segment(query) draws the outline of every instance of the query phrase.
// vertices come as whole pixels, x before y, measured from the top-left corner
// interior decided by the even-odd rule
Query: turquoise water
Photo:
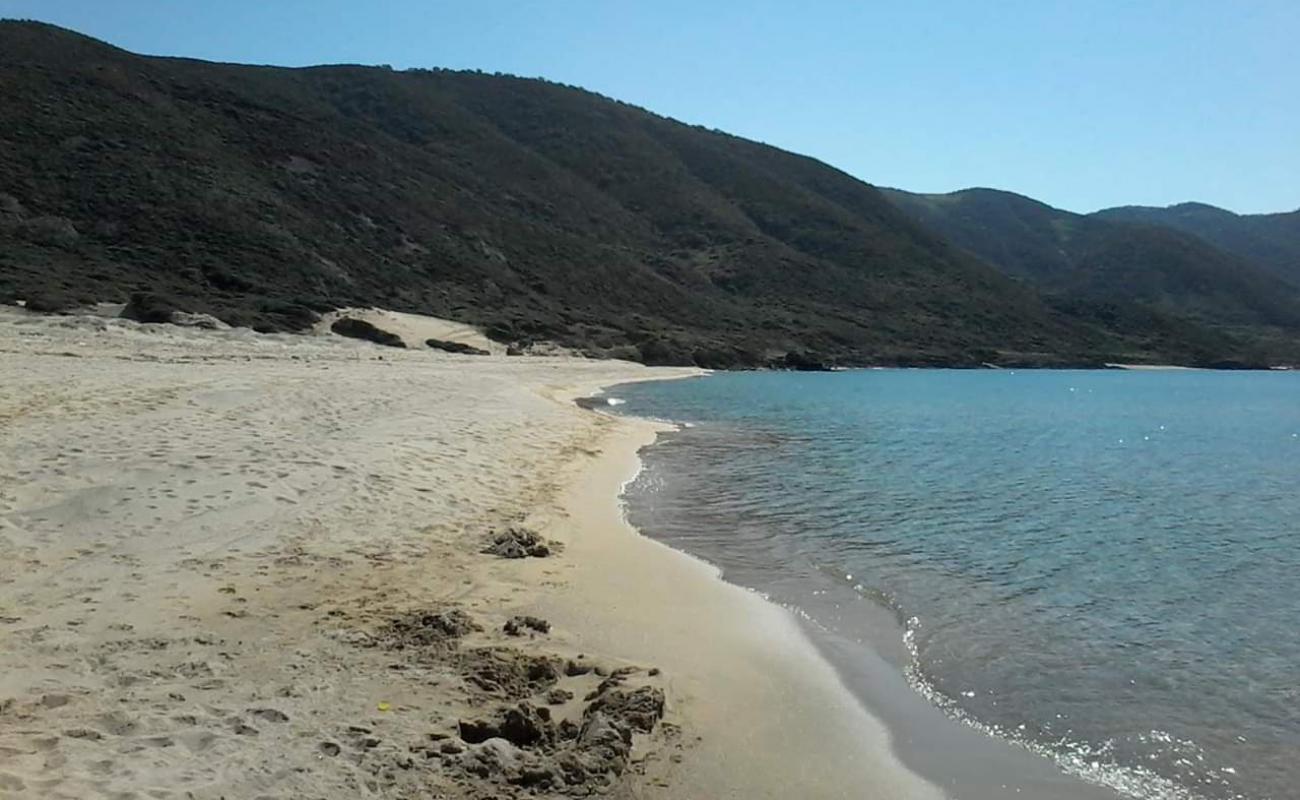
[[[812,600],[833,585],[852,588],[861,602],[836,615],[886,609],[898,625],[875,638],[919,692],[954,715],[1055,758],[1065,768],[1138,797],[1300,798],[1300,373],[998,371],[863,371],[831,374],[749,373],[619,387],[608,393],[625,401],[625,412],[692,424],[643,452],[645,469],[627,491],[630,518],[647,533],[716,563],[730,580],[759,589],[814,616],[830,613]]]

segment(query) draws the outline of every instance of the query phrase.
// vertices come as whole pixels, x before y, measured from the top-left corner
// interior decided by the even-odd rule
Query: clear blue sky
[[[38,19],[70,27],[134,51],[230,61],[298,65],[333,62],[472,68],[541,77],[588,88],[684,121],[714,127],[819,158],[872,183],[930,193],[981,185],[1010,189],[1077,212],[1121,204],[1157,204],[1197,199],[1246,213],[1300,208],[1300,0],[1133,0],[910,2],[718,0],[631,2],[363,0],[0,0],[0,16]]]

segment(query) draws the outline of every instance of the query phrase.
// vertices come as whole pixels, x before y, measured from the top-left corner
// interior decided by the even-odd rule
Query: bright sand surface
[[[392,350],[330,336],[259,336],[246,331],[205,332],[86,317],[43,317],[5,308],[0,319],[0,797],[492,797],[514,791],[457,779],[439,758],[413,758],[433,737],[455,736],[457,720],[485,713],[485,695],[469,691],[448,663],[382,647],[376,631],[403,614],[456,607],[467,611],[484,629],[466,636],[460,649],[506,646],[500,625],[515,613],[549,618],[551,634],[507,642],[518,651],[638,668],[636,680],[665,690],[668,712],[657,734],[640,738],[618,797],[929,798],[939,793],[897,765],[882,727],[862,710],[785,611],[718,579],[714,569],[638,535],[624,521],[616,494],[637,468],[636,450],[654,439],[655,425],[582,411],[570,401],[602,385],[689,374],[613,362]],[[564,546],[549,559],[504,560],[480,553],[490,529],[523,523]],[[598,677],[562,678],[579,698]]]

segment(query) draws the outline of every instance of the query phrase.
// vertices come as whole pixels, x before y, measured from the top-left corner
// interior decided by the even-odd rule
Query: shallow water
[[[1283,373],[1003,371],[864,371],[832,374],[752,373],[619,387],[608,394],[627,401],[620,411],[693,424],[644,452],[645,469],[627,491],[630,519],[648,534],[717,563],[729,580],[759,589],[802,612],[832,637],[867,639],[877,655],[904,672],[914,689],[950,714],[1051,756],[1065,770],[1139,798],[1300,798],[1300,384],[1300,375]],[[839,647],[847,681],[862,672]],[[923,759],[925,736],[908,744]]]

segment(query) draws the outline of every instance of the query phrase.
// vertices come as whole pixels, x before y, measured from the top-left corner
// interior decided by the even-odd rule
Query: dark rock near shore
[[[121,313],[121,317],[143,323],[161,324],[170,323],[176,313],[182,311],[178,306],[175,301],[162,295],[151,293],[134,293]]]
[[[1218,370],[1265,370],[1270,369],[1270,365],[1264,363],[1247,361],[1232,359],[1226,359],[1202,363],[1195,365],[1204,368]]]
[[[758,353],[740,348],[707,347],[694,350],[692,357],[694,364],[700,368],[714,370],[736,370],[753,369],[761,365],[762,361]]]
[[[65,313],[73,310],[79,305],[72,296],[54,293],[44,292],[42,293],[33,293],[26,298],[24,307],[29,311],[41,313]]]
[[[121,313],[121,317],[148,324],[167,324],[212,330],[227,328],[227,324],[209,314],[189,312],[181,309],[176,301],[166,296],[152,293],[134,293]]]
[[[786,354],[780,366],[786,369],[797,371],[829,371],[830,367],[823,358],[812,352],[791,351]]]
[[[405,342],[397,335],[379,328],[366,321],[348,317],[344,317],[335,321],[331,326],[331,330],[335,333],[346,337],[359,339],[390,347],[405,348]]]
[[[490,355],[489,351],[460,342],[449,341],[429,338],[425,341],[426,345],[431,348],[451,353],[458,354],[482,356]]]

